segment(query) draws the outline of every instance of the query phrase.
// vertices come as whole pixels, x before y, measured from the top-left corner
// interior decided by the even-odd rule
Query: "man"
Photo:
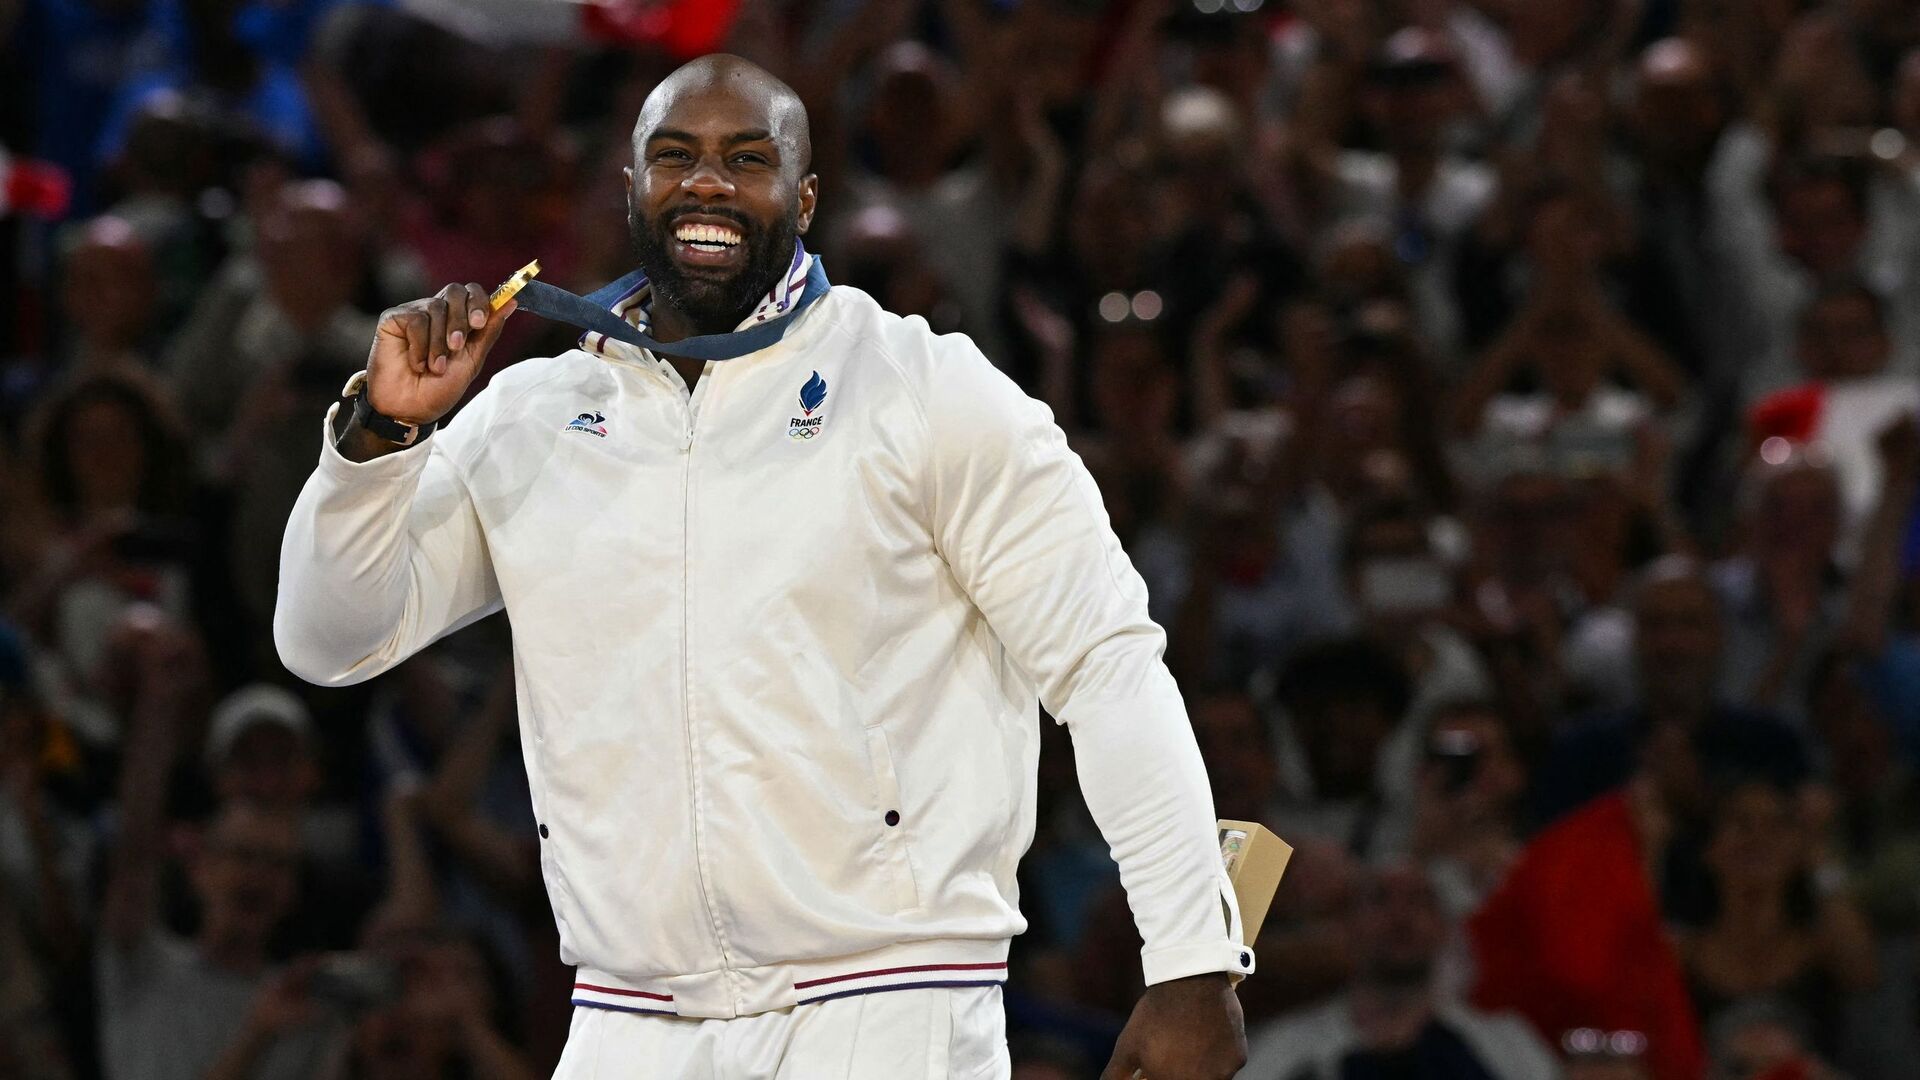
[[[1534,811],[1538,824],[1548,824],[1628,781],[1644,746],[1660,732],[1669,730],[1683,735],[1710,770],[1758,773],[1790,785],[1806,778],[1809,766],[1801,738],[1772,712],[1727,703],[1719,693],[1727,656],[1725,619],[1712,585],[1692,561],[1677,557],[1655,563],[1636,584],[1630,596],[1633,625],[1631,656],[1619,659],[1633,669],[1638,698],[1629,710],[1584,717],[1556,736],[1534,781]]]
[[[1454,143],[1474,94],[1449,41],[1442,35],[1410,27],[1394,33],[1381,46],[1367,72],[1367,91],[1377,106],[1383,151],[1341,150],[1337,159],[1336,209],[1343,215],[1373,220],[1391,230],[1395,254],[1407,265],[1410,296],[1420,329],[1440,359],[1453,365],[1459,360],[1463,327],[1449,279],[1456,249],[1495,194],[1496,182],[1491,168],[1466,157]]]
[[[624,1072],[640,1060],[657,1076],[1007,1076],[999,986],[1019,917],[1013,871],[1033,831],[1036,695],[1072,732],[1085,798],[1116,854],[1142,936],[1146,991],[1118,1044],[1108,1077],[1229,1077],[1245,1057],[1232,979],[1253,969],[1218,855],[1206,777],[1137,577],[1100,512],[1097,491],[1043,408],[1025,398],[962,336],[937,337],[850,289],[821,290],[819,268],[799,243],[817,205],[805,112],[788,87],[740,59],[714,55],[683,66],[650,94],[635,128],[628,223],[646,280],[613,310],[660,343],[784,335],[719,364],[588,335],[580,349],[501,372],[444,433],[428,434],[461,397],[514,306],[490,314],[484,289],[457,285],[383,315],[353,419],[326,445],[287,528],[275,638],[290,670],[333,686],[372,678],[450,630],[504,607],[514,623],[517,698],[545,876],[566,960],[580,966],[562,1078]]]
[[[1539,1080],[1557,1075],[1553,1055],[1526,1023],[1513,1015],[1489,1015],[1439,993],[1435,987],[1435,965],[1448,926],[1432,884],[1419,868],[1405,863],[1385,865],[1368,873],[1350,913],[1353,970],[1345,991],[1327,1004],[1285,1017],[1257,1033],[1245,1076],[1250,1080],[1341,1080],[1352,1077],[1438,1076],[1500,1080]]]
[[[201,1076],[243,1031],[264,990],[279,977],[267,957],[270,937],[297,900],[299,821],[286,814],[238,804],[225,807],[210,825],[189,869],[201,921],[194,940],[181,940],[160,927],[151,910],[127,906],[152,888],[126,880],[142,870],[125,868],[111,877],[106,932],[96,960],[102,1045],[107,1075],[118,1080],[166,1080]],[[271,1045],[261,1047],[253,1076],[290,1078],[309,1075],[324,1053],[325,1032],[311,1028],[283,1032]],[[115,864],[123,868],[152,861],[147,855],[117,851]]]
[[[257,682],[229,694],[215,709],[209,721],[205,754],[207,771],[221,802],[244,802],[260,808],[287,813],[301,813],[320,788],[323,778],[313,752],[313,723],[306,707],[296,696],[279,687]]]
[[[1775,436],[1786,442],[1774,444],[1782,451],[1794,445],[1818,444],[1830,462],[1843,499],[1843,543],[1847,542],[1870,512],[1880,492],[1881,470],[1876,438],[1891,422],[1920,410],[1920,376],[1888,370],[1894,355],[1894,342],[1886,322],[1886,306],[1877,294],[1856,280],[1841,280],[1814,297],[1800,314],[1796,337],[1800,372],[1806,380],[1761,397],[1747,412],[1751,441],[1756,447]]]
[[[1762,186],[1770,200],[1758,209],[1770,215],[1771,229],[1748,227],[1735,242],[1769,342],[1763,356],[1750,358],[1741,378],[1746,403],[1791,384],[1799,373],[1800,319],[1817,297],[1861,283],[1879,298],[1879,317],[1891,345],[1877,372],[1911,376],[1920,364],[1920,277],[1909,263],[1879,251],[1878,237],[1898,235],[1900,227],[1870,197],[1870,176],[1857,162],[1824,158],[1786,160],[1775,167]],[[1845,348],[1862,344],[1856,333]]]
[[[360,852],[364,822],[352,806],[321,798],[326,776],[315,751],[313,722],[305,703],[284,688],[258,682],[233,691],[214,708],[207,724],[204,769],[220,807],[242,805],[295,821],[299,827],[299,854],[296,861],[297,901],[273,939],[277,949],[299,952],[351,948],[361,923],[378,899],[380,890],[365,868]]]

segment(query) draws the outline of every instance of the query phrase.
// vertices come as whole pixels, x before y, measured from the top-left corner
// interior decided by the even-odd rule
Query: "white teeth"
[[[685,243],[715,244],[729,246],[737,245],[741,239],[740,234],[731,228],[700,224],[686,224],[676,229],[675,238]]]

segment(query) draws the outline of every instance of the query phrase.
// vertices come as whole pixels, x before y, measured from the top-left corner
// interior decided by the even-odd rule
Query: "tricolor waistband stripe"
[[[573,998],[571,1004],[578,1006],[628,1013],[674,1017],[679,1015],[670,1009],[655,1009],[616,1005],[609,1003],[580,998]]]
[[[795,982],[794,987],[797,991],[817,986],[865,978],[872,978],[902,974],[937,971],[969,971],[992,970],[1005,971],[1008,965],[1005,961],[996,963],[940,964],[917,965],[850,973]]]
[[[1001,986],[1005,980],[979,980],[928,981],[863,987],[835,992],[799,1000],[796,1005],[805,1005],[854,996],[895,991],[934,988],[955,988]]]
[[[621,996],[642,998],[664,1002],[673,1000],[671,995],[667,995],[634,990],[610,987],[584,983],[574,983],[573,989]]]

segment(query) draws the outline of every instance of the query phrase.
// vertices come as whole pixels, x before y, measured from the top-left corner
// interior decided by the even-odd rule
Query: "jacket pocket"
[[[877,807],[881,815],[877,850],[890,883],[893,900],[899,912],[918,908],[921,904],[908,836],[910,825],[903,810],[893,758],[884,730],[877,726],[866,728],[867,750]]]

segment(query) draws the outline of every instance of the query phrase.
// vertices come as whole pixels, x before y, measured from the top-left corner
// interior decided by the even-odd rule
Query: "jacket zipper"
[[[690,395],[682,401],[686,424],[681,446],[683,461],[682,595],[682,623],[681,630],[683,721],[687,750],[687,772],[692,803],[693,841],[696,860],[696,878],[702,901],[720,953],[722,968],[731,972],[733,966],[726,936],[712,899],[706,849],[703,839],[704,794],[697,762],[697,750],[693,719],[691,638],[690,634],[692,450],[695,434],[695,418]]]

